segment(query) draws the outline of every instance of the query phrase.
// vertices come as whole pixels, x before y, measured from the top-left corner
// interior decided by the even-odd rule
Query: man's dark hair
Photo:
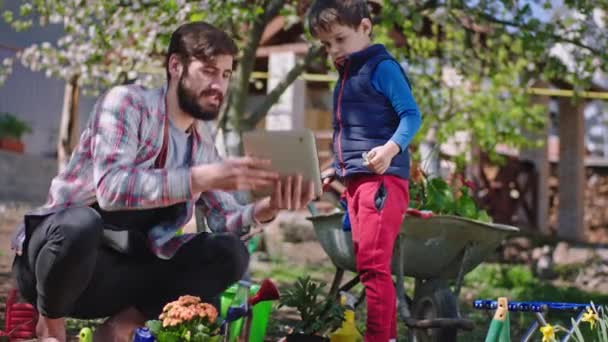
[[[350,27],[354,29],[358,28],[362,20],[366,18],[371,20],[369,8],[366,0],[316,0],[311,6],[308,13],[308,24],[311,35],[316,36],[319,31],[326,31],[330,29],[332,25],[337,24]]]
[[[170,79],[168,64],[169,59],[172,54],[178,55],[183,65],[188,66],[192,57],[205,62],[219,55],[227,55],[236,56],[238,51],[237,47],[233,39],[225,32],[208,23],[199,21],[185,24],[176,29],[172,34],[167,54],[165,63],[167,75],[167,79]]]

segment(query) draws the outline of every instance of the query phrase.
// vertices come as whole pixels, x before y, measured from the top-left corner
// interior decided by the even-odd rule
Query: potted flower
[[[154,336],[157,342],[178,342],[182,341],[199,342],[215,342],[220,341],[220,326],[217,322],[218,313],[216,309],[213,305],[201,302],[199,297],[191,296],[182,296],[177,300],[166,304],[158,320],[147,321],[146,325]]]
[[[279,308],[284,307],[288,307],[295,308],[299,313],[301,319],[294,324],[292,333],[286,337],[287,342],[301,342],[330,341],[325,336],[340,327],[343,321],[344,313],[344,309],[338,302],[336,298],[328,298],[323,292],[326,283],[314,283],[308,275],[307,277],[298,277],[294,285],[284,291],[280,297]]]
[[[0,113],[0,149],[8,150],[19,153],[23,153],[24,149],[24,145],[21,139],[24,133],[31,133],[31,127],[26,123],[20,120],[12,114],[6,113]]]

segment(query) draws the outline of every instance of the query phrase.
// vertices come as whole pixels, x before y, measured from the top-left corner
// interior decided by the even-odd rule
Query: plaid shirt
[[[187,203],[186,208],[174,222],[162,222],[150,230],[148,236],[149,246],[159,258],[170,259],[180,246],[192,238],[194,234],[175,235],[177,231],[191,219],[195,204],[200,206],[212,231],[227,231],[239,234],[243,228],[253,224],[253,205],[239,205],[231,193],[220,191],[213,191],[193,194],[190,181],[190,168],[186,167],[175,169],[156,168],[155,163],[163,149],[164,131],[168,122],[165,103],[166,86],[160,89],[146,89],[139,86],[130,85],[114,87],[98,100],[93,109],[92,115],[66,168],[52,180],[46,204],[28,214],[33,215],[47,215],[69,207],[87,206],[97,202],[104,210],[143,209],[169,206],[178,203]],[[202,122],[197,121],[193,130],[191,164],[196,165],[216,162],[221,160],[209,133]],[[25,236],[24,226],[22,223],[13,239],[13,249],[20,254]]]

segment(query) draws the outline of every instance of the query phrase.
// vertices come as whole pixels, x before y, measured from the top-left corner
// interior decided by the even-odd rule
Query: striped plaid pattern
[[[201,206],[209,227],[216,232],[227,231],[239,234],[242,228],[253,224],[253,205],[239,205],[232,194],[221,191],[211,191],[203,193],[192,193],[189,168],[171,169],[155,168],[155,162],[162,149],[164,127],[167,123],[165,102],[166,86],[159,89],[148,89],[135,85],[113,87],[97,101],[87,125],[65,170],[53,179],[46,204],[28,213],[34,215],[43,215],[53,213],[69,207],[87,206],[97,202],[104,210],[119,210],[164,207],[178,203],[186,203],[185,209],[174,222],[165,222],[152,228],[149,233],[149,246],[159,258],[170,259],[180,246],[192,238],[192,234],[176,235],[175,233],[191,219],[195,204]],[[191,165],[211,163],[221,160],[209,133],[202,122],[198,122],[193,130]],[[20,254],[25,235],[22,223],[13,239],[13,249]]]

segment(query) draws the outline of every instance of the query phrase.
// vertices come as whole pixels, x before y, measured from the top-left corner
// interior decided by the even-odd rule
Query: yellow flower
[[[587,322],[591,325],[591,329],[594,329],[596,323],[599,319],[597,312],[594,311],[591,307],[587,307],[587,312],[583,314],[582,322]]]
[[[540,328],[540,330],[543,336],[542,341],[543,342],[550,342],[555,341],[555,332],[554,327],[549,324],[546,325]]]

